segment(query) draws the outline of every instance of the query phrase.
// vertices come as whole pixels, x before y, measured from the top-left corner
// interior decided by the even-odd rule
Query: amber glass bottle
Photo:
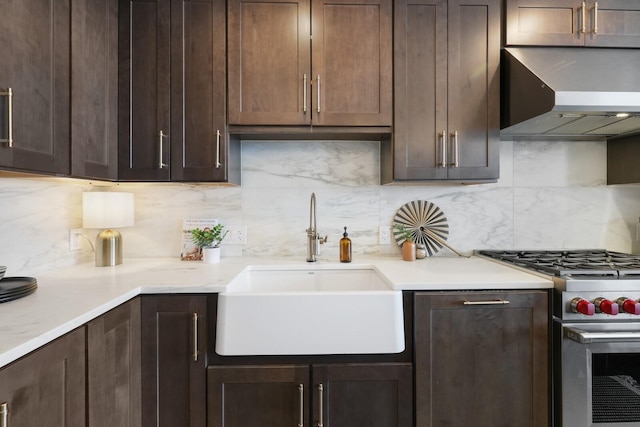
[[[340,241],[340,262],[347,263],[351,262],[352,258],[352,248],[351,241],[348,237],[347,229],[346,225],[344,228],[345,232],[343,233],[343,237]]]

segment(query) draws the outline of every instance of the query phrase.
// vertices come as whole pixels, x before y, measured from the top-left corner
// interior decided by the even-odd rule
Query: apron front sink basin
[[[245,269],[229,284],[226,292],[219,294],[216,336],[216,353],[223,355],[304,355],[327,354],[372,354],[399,353],[404,351],[404,323],[401,291],[392,290],[387,280],[372,267],[352,266],[347,267],[327,266],[300,267],[284,266],[250,266]]]

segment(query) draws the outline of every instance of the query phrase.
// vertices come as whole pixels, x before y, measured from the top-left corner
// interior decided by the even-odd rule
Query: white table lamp
[[[96,236],[95,251],[95,266],[114,266],[122,263],[122,235],[113,228],[129,227],[134,225],[134,200],[133,193],[101,191],[83,192],[83,228],[95,228],[103,230]]]

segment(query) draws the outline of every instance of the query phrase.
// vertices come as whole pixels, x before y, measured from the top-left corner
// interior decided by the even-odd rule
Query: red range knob
[[[595,306],[600,312],[611,315],[617,315],[619,311],[619,307],[618,304],[610,300],[603,298],[598,298],[594,300]]]
[[[623,312],[635,315],[640,315],[640,303],[630,298],[622,297],[617,300],[618,305],[621,306]]]
[[[580,313],[584,315],[591,316],[595,314],[595,305],[589,301],[583,298],[577,297],[579,298],[574,298],[571,302],[571,307],[573,312]]]

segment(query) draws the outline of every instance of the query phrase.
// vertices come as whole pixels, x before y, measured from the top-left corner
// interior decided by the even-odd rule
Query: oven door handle
[[[564,327],[564,337],[565,337],[581,344],[602,343],[629,342],[640,342],[640,331],[598,331],[590,332],[578,328]]]

